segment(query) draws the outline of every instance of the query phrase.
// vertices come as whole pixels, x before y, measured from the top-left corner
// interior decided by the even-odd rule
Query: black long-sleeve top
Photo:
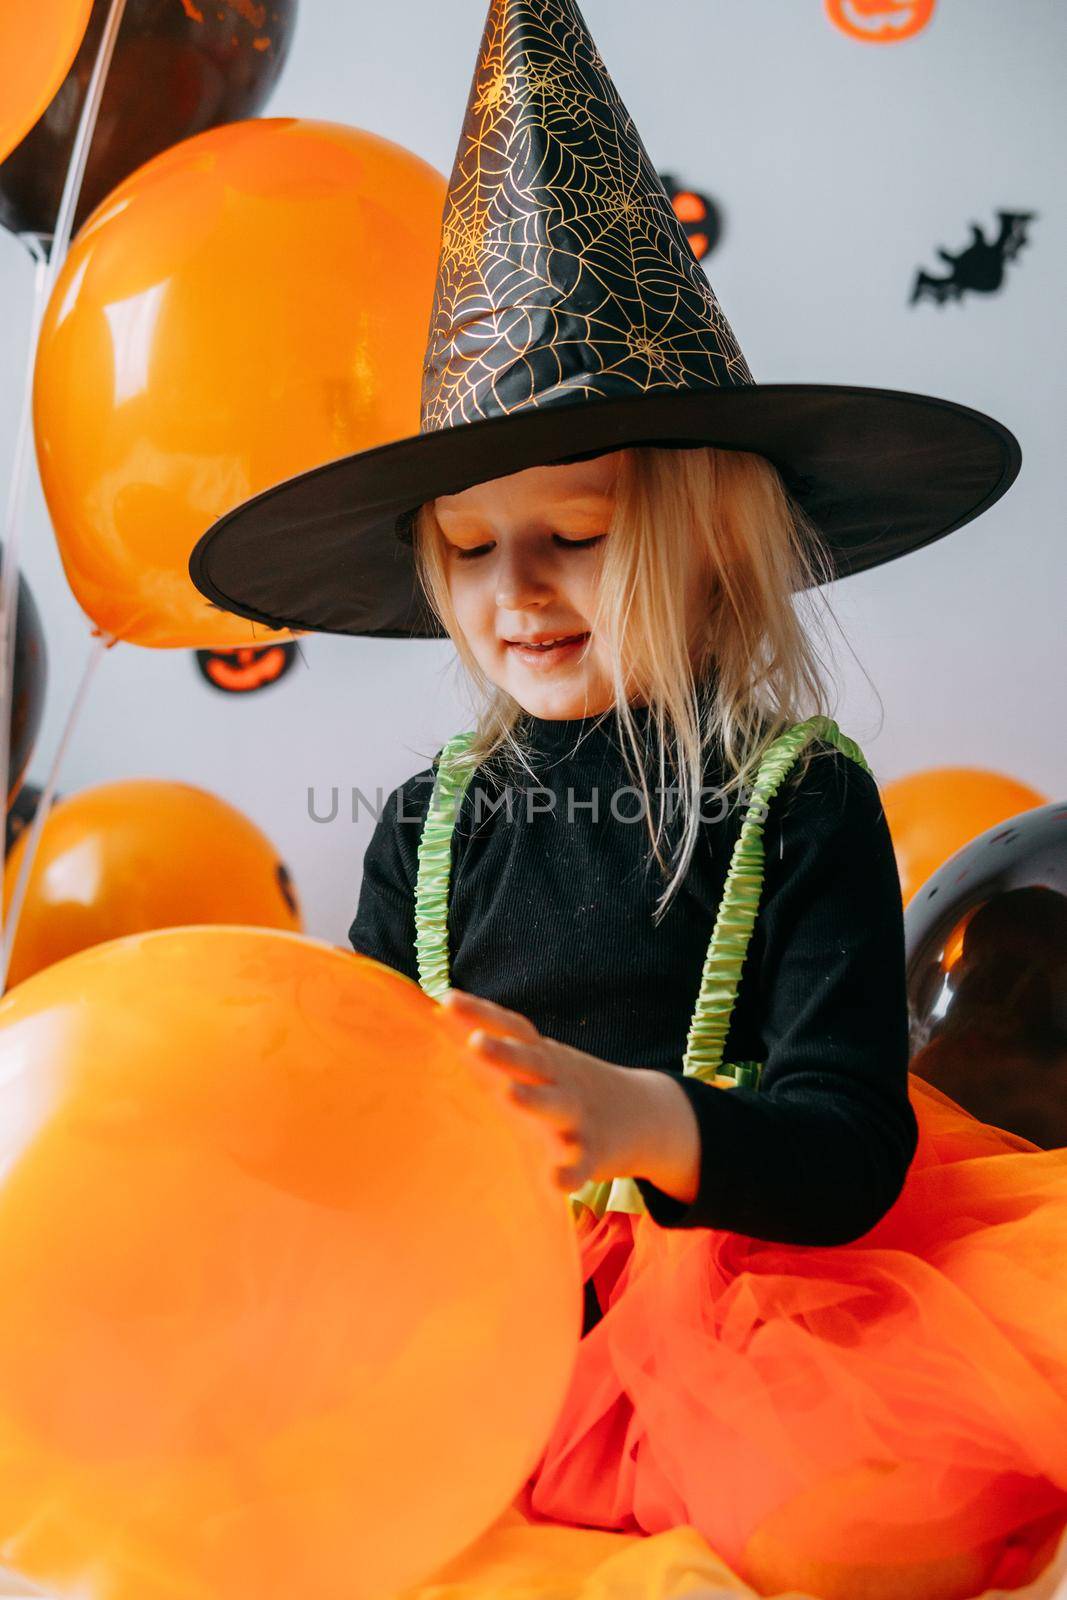
[[[638,1176],[639,1187],[653,1221],[664,1227],[712,1227],[791,1244],[832,1245],[856,1240],[876,1224],[898,1196],[917,1144],[917,1127],[907,1090],[908,1042],[902,897],[896,862],[876,783],[855,761],[823,743],[802,780],[791,777],[772,800],[764,829],[766,864],[762,901],[742,971],[723,1060],[765,1062],[761,1089],[722,1088],[682,1075],[682,1059],[706,953],[744,807],[714,795],[724,768],[710,758],[700,837],[686,876],[658,927],[651,916],[665,882],[657,865],[645,867],[651,840],[617,742],[613,717],[549,721],[526,716],[536,778],[499,775],[493,760],[474,774],[459,810],[452,838],[448,926],[452,985],[523,1013],[541,1033],[613,1063],[670,1072],[681,1083],[699,1122],[702,1155],[698,1194],[688,1207]],[[368,847],[351,945],[417,981],[414,902],[418,846],[436,771],[435,763],[391,791]]]

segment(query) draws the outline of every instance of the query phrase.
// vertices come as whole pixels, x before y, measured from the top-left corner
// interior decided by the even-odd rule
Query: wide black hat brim
[[[945,400],[904,392],[831,385],[760,384],[716,390],[663,390],[620,400],[555,404],[421,434],[325,464],[272,487],[224,515],[199,540],[188,563],[192,581],[213,605],[269,627],[382,637],[442,637],[444,632],[418,592],[411,548],[396,537],[397,519],[436,497],[535,466],[639,444],[660,446],[705,444],[758,453],[773,463],[830,548],[837,578],[856,574],[923,547],[975,519],[1005,493],[1018,474],[1022,454],[1013,433],[987,415]]]

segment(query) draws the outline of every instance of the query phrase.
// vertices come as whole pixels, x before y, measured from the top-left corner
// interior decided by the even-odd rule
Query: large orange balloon
[[[116,941],[46,969],[0,1001],[0,1077],[4,1098],[0,1176],[0,1544],[5,1562],[43,1586],[99,1600],[253,1600],[300,1594],[320,1600],[374,1600],[430,1575],[496,1520],[533,1469],[564,1396],[578,1343],[582,1298],[575,1232],[538,1127],[487,1085],[434,1000],[392,969],[293,934],[218,926],[170,930]]]
[[[1031,787],[1008,776],[984,769],[949,767],[924,770],[881,786],[883,806],[894,846],[905,905],[950,856],[991,827],[1023,811],[1046,804],[1046,797]]]
[[[93,0],[4,0],[0,7],[0,160],[4,160],[40,117],[66,76],[85,33]]]
[[[331,459],[418,432],[422,364],[436,273],[446,183],[429,165],[389,140],[338,124],[271,118],[225,126],[176,145],[135,172],[91,215],[72,247],[47,309],[37,356],[33,418],[43,484],[67,577],[83,609],[115,638],[149,646],[230,649],[288,638],[214,608],[190,583],[187,558],[200,535],[224,512],[276,482]]]
[[[77,951],[129,934],[193,923],[237,923],[301,932],[301,917],[291,876],[268,837],[238,809],[213,794],[188,784],[163,780],[122,780],[90,788],[56,802],[46,819],[30,873],[8,976],[9,987]],[[28,833],[23,830],[4,866],[5,918],[27,845]]]

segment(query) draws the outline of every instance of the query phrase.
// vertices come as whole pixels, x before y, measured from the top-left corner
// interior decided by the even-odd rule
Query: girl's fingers
[[[554,1086],[544,1087],[513,1080],[508,1091],[509,1098],[550,1126],[560,1135],[561,1141],[569,1148],[573,1148],[574,1110],[566,1097],[562,1096]]]
[[[497,1016],[490,1013],[486,1004],[473,997],[450,999],[459,991],[449,990],[441,1001],[441,1013],[446,1029],[466,1043],[473,1028],[480,1027],[498,1036],[514,1037],[518,1036],[518,1029],[502,1023]]]
[[[488,1064],[499,1067],[511,1072],[524,1074],[530,1083],[550,1083],[555,1081],[546,1074],[540,1051],[524,1041],[493,1035],[480,1028],[469,1033],[468,1042]]]
[[[573,1110],[569,1096],[562,1092],[556,1079],[546,1073],[543,1062],[535,1059],[529,1047],[517,1041],[497,1038],[476,1030],[468,1040],[477,1051],[479,1061],[502,1068],[511,1075],[507,1090],[509,1097],[541,1116],[562,1126],[573,1122]]]
[[[448,990],[442,998],[442,1003],[448,1012],[457,1016],[476,1015],[484,1017],[501,1029],[525,1039],[532,1040],[540,1038],[538,1031],[527,1018],[496,1003],[460,990],[453,988]]]
[[[547,1138],[551,1161],[564,1164],[555,1166],[555,1180],[564,1192],[576,1191],[584,1180],[581,1166],[576,1161],[584,1163],[584,1146],[576,1130],[573,1107],[562,1097],[554,1086],[527,1082],[512,1078],[502,1091],[507,1101],[530,1114]],[[478,1057],[479,1071],[484,1067],[485,1058]]]

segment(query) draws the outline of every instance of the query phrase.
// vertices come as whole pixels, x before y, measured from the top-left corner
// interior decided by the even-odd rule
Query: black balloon
[[[75,231],[106,195],[139,166],[175,143],[207,129],[255,115],[266,100],[285,62],[295,22],[296,0],[195,0],[128,0],[106,81],[75,218]],[[53,233],[77,127],[111,0],[95,0],[84,40],[66,79],[40,119],[0,166],[0,224],[13,233],[29,233],[47,241]]]
[[[8,850],[26,821],[31,819],[40,793],[31,786],[23,786],[23,780],[33,752],[43,716],[47,679],[47,651],[39,612],[25,577],[20,572],[18,590],[13,691],[10,725],[9,773],[7,811],[7,846]]]
[[[47,678],[47,655],[41,619],[31,591],[25,577],[19,573],[13,689],[10,729],[8,807],[20,787],[33,752],[43,715]]]
[[[913,1073],[946,1093],[980,1119],[1005,1128],[1045,1148],[1067,1147],[1067,803],[1057,802],[1025,812],[983,834],[951,858],[912,899],[905,914]]]
[[[13,800],[7,813],[6,832],[6,855],[10,854],[17,840],[34,819],[43,791],[40,787],[28,782],[23,782]],[[55,795],[56,801],[61,797]]]

